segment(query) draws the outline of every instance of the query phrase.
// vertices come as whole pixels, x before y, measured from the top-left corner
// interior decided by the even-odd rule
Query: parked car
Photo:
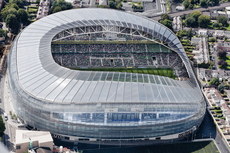
[[[4,118],[6,122],[8,119],[8,117],[6,113],[4,113]]]

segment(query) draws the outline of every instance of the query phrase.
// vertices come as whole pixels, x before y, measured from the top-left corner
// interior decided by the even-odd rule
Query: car
[[[4,118],[6,122],[8,119],[8,117],[6,113],[4,113]]]

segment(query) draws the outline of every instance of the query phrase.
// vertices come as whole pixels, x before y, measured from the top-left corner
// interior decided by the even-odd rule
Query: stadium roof
[[[17,79],[22,89],[29,94],[44,101],[60,103],[87,103],[122,102],[136,102],[140,103],[144,102],[169,103],[196,103],[201,100],[202,96],[197,84],[193,84],[189,81],[180,81],[160,76],[156,76],[144,74],[135,74],[115,72],[96,72],[71,70],[57,64],[53,59],[51,52],[51,42],[53,37],[60,32],[64,30],[80,26],[101,25],[113,25],[129,27],[134,27],[146,32],[151,33],[157,32],[159,34],[155,37],[161,41],[168,42],[169,47],[176,51],[183,61],[188,71],[191,80],[195,77],[192,71],[187,57],[179,40],[172,31],[159,23],[136,15],[119,11],[107,9],[90,8],[92,9],[75,9],[56,13],[38,20],[27,27],[17,37],[13,47],[11,61],[16,66],[12,68],[16,73]],[[135,82],[132,80],[140,80]]]

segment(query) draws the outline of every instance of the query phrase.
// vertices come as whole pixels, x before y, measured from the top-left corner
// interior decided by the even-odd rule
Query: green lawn
[[[121,148],[117,147],[113,148],[107,148],[83,150],[82,153],[219,153],[218,149],[217,148],[214,143],[215,142],[209,141],[204,141],[202,142],[192,142],[188,143],[172,144],[165,144],[148,146],[130,147]]]
[[[230,31],[230,23],[229,26],[225,28],[226,30]]]
[[[102,71],[119,72],[123,72],[134,73],[149,74],[163,76],[169,77],[174,79],[177,77],[174,74],[172,69],[168,68],[87,68],[85,69],[77,68],[74,70],[89,71]]]
[[[27,10],[27,11],[29,14],[34,13],[36,14],[38,10],[38,7],[33,7],[29,6]]]
[[[225,60],[228,64],[227,69],[230,69],[230,56],[227,56],[226,60]]]

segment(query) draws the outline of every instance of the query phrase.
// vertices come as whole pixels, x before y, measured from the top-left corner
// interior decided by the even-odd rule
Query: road
[[[230,149],[227,143],[218,129],[217,124],[212,116],[210,111],[208,109],[207,107],[207,112],[206,116],[210,116],[208,117],[209,118],[205,117],[203,122],[207,125],[204,126],[209,126],[204,128],[205,130],[206,128],[209,133],[210,131],[210,138],[213,138],[215,141],[217,146],[221,153],[230,153]],[[208,105],[209,107],[210,105],[205,93],[203,92],[205,100],[207,101]],[[215,130],[215,132],[213,129],[214,126]],[[211,127],[212,125],[213,127]],[[211,134],[212,133],[214,134]]]
[[[4,97],[4,83],[5,79],[4,75],[1,74],[0,77],[0,92],[1,104],[0,108],[1,106],[2,113],[5,112]],[[6,128],[4,134],[5,132],[4,137],[4,144],[8,147],[6,148],[10,148],[10,136],[11,138],[10,133],[10,127],[8,122],[6,121],[3,122],[5,122],[5,126]],[[3,114],[2,116],[4,120],[5,120]]]
[[[215,69],[219,71],[220,69],[218,64],[218,60],[219,61],[216,47],[213,47],[217,44],[215,42],[214,46],[213,44],[211,48],[210,46],[210,48],[212,52],[212,56],[214,61]]]
[[[221,135],[217,129],[216,137],[214,138],[218,147],[221,152],[222,153],[229,153],[229,147],[228,149],[227,144],[224,143],[226,143],[223,139]]]
[[[205,8],[199,8],[191,10],[179,11],[181,12],[167,13],[172,17],[173,17],[185,15],[192,13],[194,11],[200,11],[202,12],[210,10],[215,10],[227,7],[228,6],[230,6],[230,2],[225,2],[227,3],[223,3],[218,6],[211,7]],[[158,20],[160,19],[160,15],[156,15],[156,16],[151,18],[151,19]]]
[[[17,129],[19,124],[14,120],[11,118],[10,113],[11,111],[13,115],[14,114],[14,110],[12,108],[11,96],[8,87],[7,75],[5,74],[6,70],[6,56],[10,48],[9,44],[4,51],[4,54],[0,62],[0,97],[1,101],[0,105],[0,109],[3,114],[4,111],[7,115],[9,120],[5,121],[5,125],[6,129],[4,133],[4,141],[5,145],[11,152],[14,151],[14,145],[15,141],[16,129]],[[3,118],[4,120],[4,115]]]
[[[143,12],[136,12],[136,13],[150,18],[154,16],[160,16],[162,14],[166,13],[166,9],[165,0],[156,0],[156,8],[154,9],[146,10]]]
[[[12,104],[10,96],[10,93],[8,89],[7,76],[8,75],[5,75],[1,77],[0,84],[0,96],[2,100],[1,107],[8,116],[8,120],[6,122],[5,120],[5,125],[6,129],[4,133],[5,133],[4,138],[4,142],[7,148],[12,152],[14,152],[14,146],[16,133],[16,129],[18,129],[18,126],[22,124],[17,123],[17,121],[11,118],[10,112],[12,112],[12,114],[14,114],[14,110],[12,108]]]

